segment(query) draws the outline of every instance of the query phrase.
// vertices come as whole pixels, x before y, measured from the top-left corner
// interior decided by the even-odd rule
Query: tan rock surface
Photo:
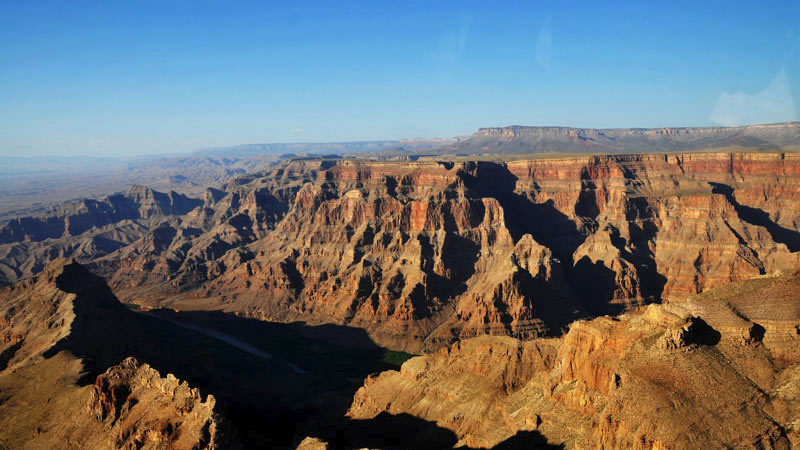
[[[170,373],[163,379],[157,371],[129,357],[97,377],[93,385],[84,385],[87,369],[111,356],[109,352],[91,351],[96,360],[88,362],[76,356],[73,349],[101,348],[102,342],[83,342],[87,337],[98,338],[92,332],[102,323],[111,346],[119,345],[113,327],[119,326],[129,312],[110,295],[104,284],[85,277],[86,270],[74,262],[54,261],[37,278],[0,291],[0,398],[0,448],[147,449],[217,449],[219,419],[215,411],[215,400],[210,395],[206,398]],[[93,317],[87,321],[87,310]]]
[[[207,449],[216,448],[217,418],[214,410],[215,400],[212,395],[204,399],[197,389],[190,388],[186,382],[181,382],[169,373],[164,379],[152,368],[131,357],[97,377],[91,392],[88,407],[89,411],[105,428],[103,434],[108,437],[109,447],[126,448],[168,448]]]
[[[316,179],[302,188],[275,231],[249,245],[253,258],[206,284],[200,297],[223,297],[230,308],[249,316],[274,320],[295,319],[349,324],[367,329],[378,342],[415,351],[452,342],[455,338],[486,334],[501,334],[527,338],[555,333],[576,316],[620,311],[660,299],[680,299],[716,286],[797,267],[800,256],[800,215],[800,158],[790,154],[689,154],[520,160],[506,163],[370,163],[342,162],[317,173]]]
[[[535,431],[554,444],[563,444],[568,448],[606,448],[667,449],[698,448],[791,448],[798,440],[798,372],[800,357],[793,351],[797,346],[759,336],[742,341],[742,329],[718,312],[721,304],[738,306],[753,316],[738,315],[740,321],[758,320],[759,311],[771,310],[773,305],[781,304],[781,321],[794,323],[800,316],[799,274],[737,283],[678,305],[651,305],[639,312],[626,314],[616,319],[605,317],[573,323],[565,337],[521,342],[512,338],[484,337],[465,340],[449,348],[408,360],[399,371],[388,371],[367,379],[356,395],[348,416],[364,420],[382,413],[411,414],[454,432],[463,446],[492,447],[521,432]]]

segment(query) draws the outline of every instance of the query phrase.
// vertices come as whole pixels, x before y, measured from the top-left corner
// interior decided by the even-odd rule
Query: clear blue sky
[[[112,2],[1,0],[0,5],[0,155],[124,155],[179,152],[204,147],[246,143],[331,141],[415,137],[447,137],[469,134],[479,127],[516,124],[603,127],[695,126],[797,120],[800,85],[800,1],[634,2],[425,2]]]

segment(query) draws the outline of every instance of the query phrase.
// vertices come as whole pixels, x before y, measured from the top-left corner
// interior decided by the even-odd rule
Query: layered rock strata
[[[544,436],[550,444],[573,448],[642,449],[718,448],[785,449],[800,445],[798,379],[800,334],[787,332],[800,326],[800,272],[795,274],[737,283],[678,305],[650,305],[642,312],[575,322],[563,338],[522,341],[505,337],[483,337],[465,340],[445,349],[407,361],[400,371],[389,371],[368,378],[356,394],[348,416],[364,421],[380,414],[410,414],[452,431],[459,439],[457,444],[474,448],[489,448],[526,433]],[[780,313],[770,316],[768,307],[781,303]]]
[[[460,337],[495,334],[527,338],[560,333],[574,318],[620,312],[652,302],[680,300],[727,283],[794,269],[800,264],[800,155],[792,153],[690,153],[669,154],[527,158],[507,161],[377,162],[299,158],[274,169],[233,180],[221,189],[209,189],[201,203],[183,215],[162,215],[158,221],[135,220],[130,224],[139,230],[113,249],[83,255],[124,300],[150,307],[223,309],[256,319],[346,324],[364,328],[381,344],[413,351],[447,345]],[[33,271],[55,253],[52,249],[18,260],[26,241],[0,245],[8,280]],[[61,241],[62,246],[86,237],[89,232]]]

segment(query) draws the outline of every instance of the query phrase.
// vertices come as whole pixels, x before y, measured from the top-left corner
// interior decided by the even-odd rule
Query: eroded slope
[[[393,370],[369,378],[355,397],[348,415],[362,420],[383,413],[413,415],[455,432],[461,446],[492,447],[519,433],[535,432],[567,448],[673,449],[688,448],[790,448],[800,444],[798,380],[797,329],[800,324],[800,273],[793,273],[752,286],[752,282],[736,283],[712,299],[700,296],[687,303],[701,305],[688,309],[681,305],[649,305],[643,312],[576,322],[563,338],[523,342],[505,337],[483,337],[465,340],[451,347],[407,361],[399,372]],[[752,317],[741,313],[738,320],[758,326],[763,332],[741,335],[749,327],[733,327],[716,309],[721,301],[753,313]],[[766,318],[759,310],[775,303],[783,304],[781,317]],[[743,290],[753,294],[744,300]],[[705,304],[709,310],[697,312]]]
[[[132,357],[119,362],[114,355],[124,349],[123,339],[115,335],[114,327],[125,321],[128,311],[114,299],[101,280],[94,280],[80,265],[56,261],[47,267],[38,278],[0,292],[0,423],[0,444],[5,448],[83,448],[209,449],[219,447],[218,417],[213,396],[204,396],[170,374],[163,379],[158,371]],[[108,370],[97,376],[94,384],[84,385],[97,371],[108,366]]]

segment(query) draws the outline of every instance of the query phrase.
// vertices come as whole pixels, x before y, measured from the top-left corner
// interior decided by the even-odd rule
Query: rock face
[[[135,185],[125,194],[112,195],[101,201],[86,199],[57,208],[53,215],[42,217],[28,217],[11,220],[0,229],[0,243],[8,243],[28,241],[36,242],[64,236],[77,236],[94,227],[100,227],[125,220],[148,219],[159,216],[178,215],[185,214],[201,203],[197,200],[172,191],[167,194],[155,191],[144,186]]]
[[[114,231],[130,225],[138,230],[113,250],[84,253],[94,270],[103,275],[122,299],[147,306],[182,308],[221,308],[248,317],[281,321],[301,319],[313,323],[338,323],[364,328],[381,344],[412,351],[448,345],[460,337],[490,334],[527,338],[558,334],[575,318],[619,312],[655,301],[677,301],[727,283],[794,269],[800,264],[800,157],[793,153],[690,153],[682,154],[554,157],[495,162],[371,162],[352,160],[298,159],[269,171],[234,179],[221,190],[208,189],[202,204],[183,215],[163,215],[158,201],[137,196],[139,220],[117,222]],[[31,273],[56,251],[52,249],[19,262],[23,243],[0,245],[9,282],[19,273]],[[97,231],[89,231],[76,237],[60,238],[61,246],[71,246]]]
[[[64,210],[50,217],[22,219],[3,227],[0,258],[6,283],[30,276],[0,291],[0,446],[88,448],[212,448],[230,443],[222,410],[251,447],[287,446],[297,431],[307,447],[333,446],[382,447],[372,436],[387,429],[396,444],[417,430],[429,447],[512,448],[527,444],[573,448],[789,448],[800,445],[800,272],[800,155],[789,153],[689,153],[535,158],[507,161],[386,162],[300,158],[267,171],[238,178],[196,200],[137,187],[125,195]],[[352,352],[353,366],[373,367],[371,360],[387,357],[373,343],[423,353],[396,370],[369,377],[350,403],[349,382],[375,370],[342,371],[348,380],[326,380],[335,370],[312,337],[318,333],[370,344]],[[177,312],[133,313],[117,301],[115,295],[138,306],[220,311],[195,315]],[[292,327],[274,323],[303,319],[308,329],[284,341]],[[96,275],[74,261],[51,261],[64,254],[80,255]],[[258,345],[266,341],[286,342],[289,353],[282,353]],[[226,322],[228,336],[214,339],[213,321]],[[299,366],[287,363],[306,348],[310,350]],[[332,395],[317,386],[347,385]]]
[[[332,321],[366,328],[381,343],[413,350],[452,342],[455,338],[487,333],[529,337],[556,332],[573,318],[586,314],[603,314],[661,299],[678,299],[732,281],[796,267],[800,253],[798,175],[800,160],[794,155],[669,155],[530,160],[505,163],[436,163],[390,164],[342,162],[320,171],[298,191],[283,219],[276,223],[274,231],[254,241],[228,265],[220,276],[204,285],[198,297],[224,298],[229,308],[263,319]],[[779,186],[763,177],[780,177]]]
[[[0,228],[0,281],[12,282],[22,278],[28,278],[38,273],[48,261],[57,258],[75,258],[84,262],[102,256],[127,245],[139,238],[144,232],[171,222],[177,217],[187,213],[202,203],[199,199],[193,199],[172,191],[165,193],[158,192],[143,186],[135,185],[127,193],[111,195],[102,200],[85,199],[62,205],[46,215],[13,219]]]
[[[213,395],[204,399],[199,392],[170,374],[163,379],[157,371],[133,358],[128,358],[118,364],[115,355],[140,338],[118,334],[115,329],[126,330],[131,313],[118,303],[101,279],[91,276],[85,268],[71,261],[54,261],[36,278],[0,291],[0,391],[3,395],[0,405],[0,444],[3,448],[160,449],[213,449],[219,442],[219,423]],[[110,367],[95,379],[93,385],[83,385],[99,367]]]
[[[698,150],[733,146],[778,148],[784,146],[790,146],[800,144],[800,122],[733,127],[666,128],[646,129],[596,129],[586,128],[514,126],[498,128],[482,128],[470,137],[448,148],[448,150],[457,153],[520,153],[575,152],[632,153],[685,150]]]
[[[217,419],[214,412],[215,400],[210,396],[204,400],[198,390],[190,388],[186,382],[180,382],[172,374],[163,379],[156,370],[129,357],[118,365],[111,368],[105,373],[97,377],[88,402],[88,409],[95,419],[104,425],[106,435],[114,448],[171,448],[204,449],[217,448],[214,442],[217,432]]]
[[[470,338],[431,354],[410,359],[398,370],[370,377],[356,394],[348,415],[355,419],[368,419],[381,413],[414,415],[455,433],[461,446],[492,447],[519,433],[536,432],[553,444],[562,444],[567,448],[646,449],[713,448],[785,449],[800,445],[798,401],[799,335],[785,332],[800,323],[800,273],[739,283],[715,291],[680,305],[650,305],[641,312],[574,323],[565,337],[524,342],[505,337]],[[722,304],[735,304],[755,315],[740,314],[739,321],[759,324],[765,331],[742,337],[747,327],[734,327],[717,308]],[[768,322],[760,311],[775,303],[783,303],[782,317]]]
[[[367,165],[341,163],[322,174],[329,182],[305,184],[295,196],[293,204],[271,234],[249,246],[253,258],[229,269],[205,288],[215,296],[233,297],[243,306],[268,294],[273,304],[242,309],[245,314],[263,318],[314,317],[367,328],[385,342],[410,339],[452,340],[452,329],[471,334],[495,333],[531,336],[546,330],[546,325],[533,312],[534,299],[543,302],[536,306],[565,321],[576,307],[547,283],[559,276],[551,252],[528,235],[515,241],[505,226],[504,210],[497,199],[477,195],[463,181],[461,171],[432,163],[408,166],[371,164]]]

